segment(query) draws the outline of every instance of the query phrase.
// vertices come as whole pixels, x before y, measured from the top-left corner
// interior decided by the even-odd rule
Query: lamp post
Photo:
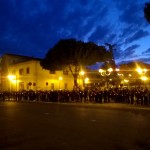
[[[108,69],[100,69],[98,70],[101,75],[101,76],[105,77],[106,83],[106,84],[107,89],[109,85],[108,76],[110,76],[110,75],[113,70],[114,69],[110,68]]]
[[[109,85],[109,81],[114,81],[112,79],[108,79],[108,75],[109,76],[113,73],[111,72],[115,72],[112,74],[114,75],[113,78],[118,76],[115,76],[119,74],[117,72],[120,70],[117,68],[114,70],[113,68],[109,68],[107,69],[100,69],[98,70],[101,75],[101,76],[105,77],[106,83],[106,85],[107,89]],[[116,73],[117,73],[117,74],[116,75]],[[117,80],[117,82],[118,82],[118,81]]]

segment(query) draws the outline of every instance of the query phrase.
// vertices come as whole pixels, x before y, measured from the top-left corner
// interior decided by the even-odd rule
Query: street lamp
[[[78,74],[83,75],[86,73],[83,71],[82,71]]]
[[[147,69],[143,68],[145,69],[143,69],[139,67],[139,68],[136,69],[136,70],[140,76],[140,78],[143,82],[144,85],[144,81],[148,80],[148,79],[145,75],[147,71]]]
[[[145,69],[137,68],[136,70],[141,76],[141,74],[145,74],[147,71],[147,69],[143,68]]]
[[[113,70],[114,69],[110,68],[106,70],[103,69],[99,69],[100,74],[103,76],[109,76]]]
[[[120,75],[116,72],[119,72],[119,69],[118,68],[114,69],[113,68],[110,68],[106,69],[100,69],[98,70],[102,77],[103,75],[106,79],[107,89],[108,87],[109,81],[113,81],[111,80],[113,79],[109,80],[108,77],[109,76],[110,76],[113,71],[114,73],[113,74],[114,76],[112,77],[116,77],[116,74],[118,76]],[[115,80],[114,79],[114,81],[115,81]],[[117,80],[117,82],[118,82],[118,81]]]
[[[141,80],[143,81],[143,85],[145,85],[147,80],[149,79],[145,76],[141,76]]]
[[[17,78],[16,77],[15,75],[8,75],[8,79],[11,81],[15,81],[13,80]]]
[[[145,81],[149,79],[145,76],[143,76],[142,75],[141,80]]]
[[[85,72],[83,70],[79,72],[79,78],[81,75],[82,81],[82,85],[84,89],[85,83],[84,82],[84,78]],[[79,79],[79,81],[80,81],[80,80]]]
[[[10,87],[9,88],[11,93],[11,83],[16,83],[17,85],[16,76],[14,75],[9,75],[7,76],[9,80],[9,82],[10,86],[9,84]]]
[[[108,89],[108,84],[109,80],[108,82],[107,79],[108,81],[107,76],[111,76],[110,75],[113,70],[112,68],[107,68],[109,69],[100,69],[98,70],[101,75],[102,76],[106,77],[106,85]]]

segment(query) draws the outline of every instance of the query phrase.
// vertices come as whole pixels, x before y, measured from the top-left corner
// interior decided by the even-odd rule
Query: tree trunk
[[[74,74],[74,89],[77,89],[78,87],[78,81],[77,83],[78,75],[76,74]]]

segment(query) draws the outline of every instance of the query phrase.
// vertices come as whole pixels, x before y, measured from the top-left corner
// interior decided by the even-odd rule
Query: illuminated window
[[[26,67],[26,73],[29,74],[30,72],[29,66],[27,69]]]
[[[19,69],[19,75],[22,75],[23,73],[23,69],[21,69],[23,68]]]
[[[63,75],[68,75],[68,70],[63,70]]]
[[[50,74],[55,74],[55,71],[54,70],[50,70]]]

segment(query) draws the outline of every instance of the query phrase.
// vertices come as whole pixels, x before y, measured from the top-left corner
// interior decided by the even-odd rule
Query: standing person
[[[143,93],[144,97],[144,105],[148,105],[148,102],[149,92],[147,88],[145,88]]]
[[[100,89],[98,93],[99,101],[99,103],[102,103],[103,93],[101,89]]]
[[[108,93],[107,89],[104,89],[103,94],[104,99],[104,103],[106,103],[108,98]]]
[[[133,104],[134,104],[134,90],[132,88],[130,91],[130,101],[131,99],[130,103]]]

